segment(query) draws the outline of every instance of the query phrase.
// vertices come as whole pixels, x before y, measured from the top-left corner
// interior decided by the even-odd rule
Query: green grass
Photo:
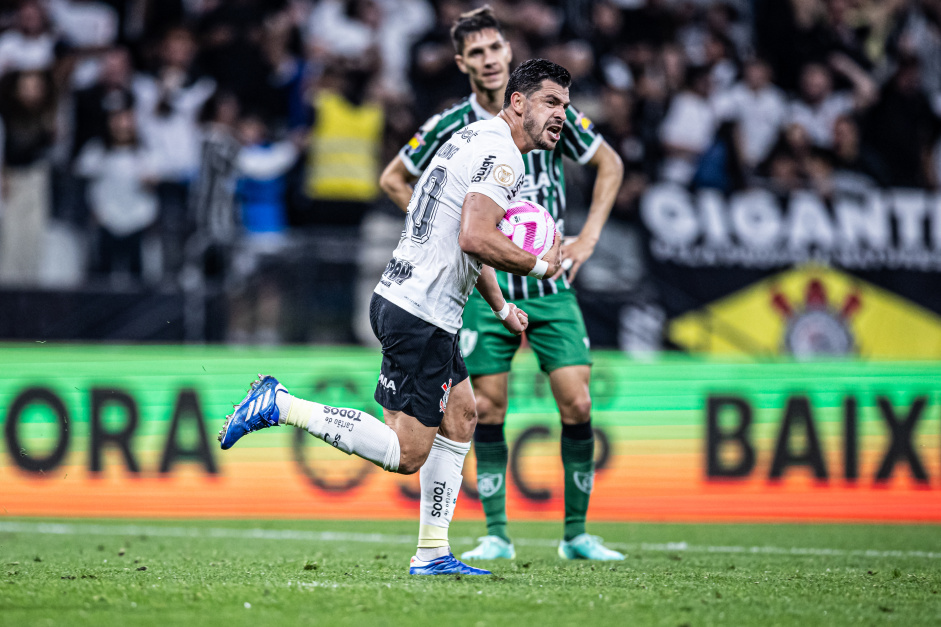
[[[874,624],[925,625],[941,623],[941,532],[932,526],[594,524],[590,529],[629,554],[621,563],[560,562],[553,547],[560,525],[555,523],[514,523],[518,557],[514,562],[492,563],[493,577],[410,577],[406,574],[416,522],[323,522],[61,521],[62,527],[39,527],[47,521],[0,519],[0,625],[227,625],[453,625],[753,625]],[[467,549],[480,524],[456,523],[451,532],[457,550]],[[247,539],[252,529],[268,529],[266,537]],[[360,534],[345,538],[325,536],[324,531]],[[738,551],[729,547],[774,547],[763,551]],[[385,534],[382,538],[366,538],[369,533]]]

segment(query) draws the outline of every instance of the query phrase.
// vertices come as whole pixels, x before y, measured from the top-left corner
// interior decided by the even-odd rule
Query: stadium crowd
[[[458,14],[481,3],[438,0],[0,0],[0,287],[152,285],[177,290],[214,278],[230,287],[235,299],[250,284],[256,318],[270,320],[252,338],[276,342],[281,296],[263,278],[298,233],[353,234],[344,248],[355,262],[356,237],[373,238],[370,216],[386,214],[381,230],[402,219],[377,188],[379,172],[426,118],[469,93],[467,78],[456,68],[448,29]],[[518,62],[540,56],[564,65],[573,73],[572,102],[594,122],[625,162],[626,176],[612,215],[612,232],[629,236],[641,195],[653,180],[732,191],[759,184],[784,192],[808,188],[826,196],[841,186],[937,187],[941,178],[941,0],[493,0]],[[569,205],[577,212],[591,188],[583,172],[572,170]],[[251,322],[232,319],[230,339],[244,340]]]

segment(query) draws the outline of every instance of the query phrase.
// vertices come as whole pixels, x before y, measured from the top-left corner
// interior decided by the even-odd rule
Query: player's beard
[[[537,129],[538,123],[535,118],[524,114],[523,126],[524,130],[533,142],[536,148],[540,150],[554,150],[556,143],[550,143],[543,137],[543,133],[549,125],[550,120],[547,120],[541,129]],[[525,113],[529,113],[528,109]]]

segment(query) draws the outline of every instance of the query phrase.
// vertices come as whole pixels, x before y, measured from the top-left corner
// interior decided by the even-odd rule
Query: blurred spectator
[[[233,92],[243,104],[254,109],[263,106],[269,94],[267,80],[269,68],[262,52],[262,46],[265,36],[264,27],[266,12],[261,4],[252,0],[231,0],[219,3],[213,8],[204,13],[199,21],[199,31],[201,35],[201,46],[198,59],[201,69],[214,78],[220,88]]]
[[[163,265],[166,272],[175,273],[180,267],[183,257],[183,241],[188,230],[187,202],[189,185],[199,170],[200,150],[197,120],[200,109],[215,90],[215,82],[198,71],[194,64],[197,47],[192,34],[184,28],[174,28],[164,36],[159,49],[157,66],[153,74],[144,75],[134,80],[134,92],[136,99],[142,140],[155,151],[159,171],[157,190],[160,208],[159,226],[162,242]]]
[[[235,195],[238,172],[238,159],[242,146],[237,136],[236,126],[240,113],[240,105],[235,95],[227,92],[217,92],[205,104],[199,118],[202,137],[200,169],[196,184],[191,191],[192,212],[195,217],[197,234],[203,241],[198,244],[199,248],[213,244],[219,245],[231,242],[236,236],[236,226],[240,223],[235,208]]]
[[[853,116],[844,115],[836,119],[833,132],[834,174],[834,188],[840,190],[858,192],[863,189],[887,185],[885,165],[875,152],[863,144],[859,127]]]
[[[434,24],[434,14],[429,3],[424,0],[322,0],[315,7],[309,19],[308,30],[315,56],[319,61],[329,57],[362,58],[374,57],[381,60],[381,88],[394,94],[407,91],[407,73],[410,47]]]
[[[286,188],[286,175],[298,158],[298,150],[291,141],[270,142],[269,130],[261,118],[253,115],[243,118],[238,124],[238,134],[243,146],[238,156],[238,166],[239,178],[237,186],[237,193],[241,208],[241,219],[246,233],[252,236],[266,236],[283,235],[287,227],[285,196]]]
[[[40,265],[45,251],[44,241],[51,209],[50,153],[56,134],[56,97],[50,73],[37,71],[15,71],[5,74],[0,81],[0,113],[5,131],[3,150],[3,187],[5,196],[4,209],[0,224],[0,282],[34,286],[39,280]]]
[[[17,11],[14,27],[0,34],[0,76],[8,72],[18,70],[26,71],[47,70],[51,69],[55,60],[55,49],[57,40],[52,31],[51,24],[41,4],[36,1],[27,1],[22,3]]]
[[[280,252],[286,243],[287,215],[285,200],[286,175],[298,157],[298,150],[291,141],[270,142],[268,127],[259,116],[249,115],[238,122],[238,133],[243,146],[238,157],[239,178],[237,187],[242,221],[246,236],[242,241],[235,261],[237,284],[243,286],[234,297],[230,307],[231,313],[229,334],[230,340],[239,343],[252,342],[264,344],[274,344],[280,341],[279,325],[281,309],[281,291],[278,281],[276,254]]]
[[[72,82],[78,86],[87,86],[93,82],[98,72],[97,54],[115,44],[118,32],[118,17],[116,11],[106,4],[92,0],[48,0],[50,15],[60,36],[72,55],[75,55],[76,66],[73,71]]]
[[[642,140],[635,131],[634,122],[634,105],[630,92],[607,88],[602,93],[602,109],[598,131],[609,143],[621,158],[625,169],[625,180],[618,192],[612,212],[612,217],[624,220],[629,219],[635,212],[638,200],[645,189],[648,181],[647,160],[647,150]]]
[[[75,93],[74,100],[72,154],[76,156],[90,139],[105,137],[108,125],[108,117],[112,112],[131,110],[135,107],[135,98],[132,88],[133,72],[130,56],[125,48],[112,48],[102,54],[98,79],[94,84]]]
[[[673,100],[660,128],[660,135],[665,153],[662,175],[665,179],[681,184],[687,184],[692,180],[700,157],[710,145],[717,125],[716,118],[709,100],[711,89],[708,71],[702,67],[691,67],[687,72],[685,88]]]
[[[717,117],[721,120],[730,120],[738,124],[743,158],[746,165],[753,168],[763,161],[776,141],[780,130],[785,120],[787,107],[784,95],[771,81],[771,68],[763,59],[753,59],[745,64],[743,80],[734,85],[730,90],[718,92],[713,100]]]
[[[882,90],[878,102],[868,114],[866,139],[879,154],[891,156],[887,163],[887,181],[890,186],[923,188],[936,185],[931,153],[939,133],[939,120],[921,86],[920,64],[916,58],[904,58],[895,73]]]
[[[416,94],[421,94],[422,98],[416,98],[416,118],[425,119],[442,109],[445,102],[458,100],[466,95],[467,87],[467,78],[458,69],[454,61],[455,51],[450,35],[451,27],[464,9],[463,4],[456,0],[447,0],[435,3],[436,22],[433,28],[411,48],[411,70],[410,81]]]
[[[76,173],[89,180],[87,200],[96,224],[97,255],[93,269],[117,282],[126,282],[127,277],[142,278],[144,268],[142,251],[146,231],[157,221],[158,205],[154,187],[159,169],[156,155],[143,144],[138,136],[134,112],[129,109],[111,111],[107,117],[107,131],[103,140],[97,138],[88,142],[76,160]],[[147,276],[154,279],[157,269],[148,268]]]
[[[829,147],[832,143],[832,130],[836,118],[850,112],[863,110],[873,102],[877,95],[873,81],[847,57],[835,54],[830,60],[831,66],[853,82],[854,88],[853,93],[841,92],[834,93],[832,73],[826,66],[816,63],[808,64],[801,73],[800,90],[799,97],[789,104],[788,123],[801,125],[808,133],[815,144],[822,147]]]
[[[724,122],[719,125],[713,141],[700,159],[692,181],[693,187],[716,189],[726,193],[731,193],[743,189],[745,185],[745,171],[739,148],[740,143],[736,125],[731,122]]]
[[[310,201],[311,215],[307,218],[318,224],[358,225],[366,212],[379,195],[378,181],[384,124],[384,114],[376,95],[375,74],[368,68],[356,67],[338,60],[329,64],[314,100],[313,112],[314,120],[310,134],[304,191]]]
[[[894,51],[897,56],[914,56],[919,59],[922,69],[921,75],[925,91],[935,99],[941,98],[941,0],[910,0],[906,3],[894,2],[905,6],[899,15],[897,31],[894,35]]]

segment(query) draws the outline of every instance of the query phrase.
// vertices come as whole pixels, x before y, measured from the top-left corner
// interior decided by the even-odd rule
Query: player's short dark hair
[[[540,89],[544,80],[549,80],[564,88],[571,87],[571,75],[564,67],[544,59],[532,59],[523,63],[511,73],[505,92],[504,109],[510,107],[512,93],[519,92],[528,97]]]
[[[488,4],[477,9],[461,14],[452,27],[450,32],[453,45],[457,54],[463,54],[464,43],[466,39],[470,34],[482,31],[486,29],[494,29],[503,36],[503,32],[500,24],[495,16],[492,8]]]

